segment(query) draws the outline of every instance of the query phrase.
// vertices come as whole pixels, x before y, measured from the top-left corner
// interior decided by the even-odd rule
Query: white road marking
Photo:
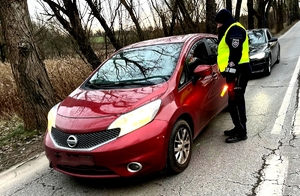
[[[257,194],[257,196],[282,196],[284,191],[284,182],[287,174],[289,162],[287,158],[278,156],[279,155],[270,155],[266,161],[265,164],[266,164],[265,168],[261,171],[262,176],[261,177],[261,181],[259,185],[256,189],[255,191]]]
[[[300,58],[299,56],[297,64],[292,77],[289,84],[281,106],[279,111],[277,115],[277,117],[272,130],[271,133],[272,134],[280,134],[282,129],[283,124],[285,119],[288,108],[292,94],[294,88],[296,83],[300,67]]]
[[[300,135],[300,112],[299,108],[298,108],[296,108],[296,112],[295,112],[292,124],[293,128],[292,133],[295,135]],[[300,105],[299,106],[300,102],[300,90],[298,93],[298,107],[299,107]]]
[[[294,117],[293,126],[293,134],[295,135],[299,135],[300,133],[300,109],[299,111],[298,107]],[[300,102],[300,90],[298,96],[299,97],[298,102],[299,104]]]

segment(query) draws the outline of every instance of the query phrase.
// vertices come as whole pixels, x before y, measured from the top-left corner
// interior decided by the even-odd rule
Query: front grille
[[[119,128],[115,129],[105,130],[97,132],[88,133],[80,134],[71,134],[63,132],[53,127],[52,128],[51,135],[55,142],[58,146],[66,148],[70,148],[68,145],[67,140],[70,135],[72,135],[76,137],[78,142],[77,143],[72,149],[89,149],[98,146],[105,143],[118,137],[120,130]]]

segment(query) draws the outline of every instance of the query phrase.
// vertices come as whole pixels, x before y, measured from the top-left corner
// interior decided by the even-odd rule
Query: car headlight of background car
[[[158,99],[143,106],[128,113],[122,115],[115,120],[107,129],[111,129],[120,128],[121,130],[119,137],[129,133],[143,126],[152,121],[155,117],[161,105],[161,101],[162,100]]]
[[[59,103],[57,104],[51,108],[51,109],[48,113],[48,117],[47,115],[48,120],[48,124],[47,126],[48,132],[51,132],[52,127],[55,127],[55,123],[56,119],[57,111]]]
[[[264,58],[266,54],[263,52],[261,52],[254,55],[252,55],[251,54],[250,59],[263,59]]]

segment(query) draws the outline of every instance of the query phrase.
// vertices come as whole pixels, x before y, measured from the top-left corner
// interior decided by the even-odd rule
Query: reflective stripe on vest
[[[226,43],[226,37],[229,30],[232,26],[238,26],[246,30],[239,22],[235,22],[227,29],[218,46],[218,54],[217,59],[218,65],[220,72],[223,72],[228,65],[229,61],[229,47]],[[246,31],[246,34],[246,38],[243,44],[242,56],[238,64],[246,63],[250,61],[249,56],[249,46],[248,35]]]

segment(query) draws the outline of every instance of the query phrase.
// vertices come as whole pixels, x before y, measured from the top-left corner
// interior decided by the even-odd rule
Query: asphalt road
[[[33,196],[54,195],[134,195],[177,196],[181,195],[214,196],[270,196],[295,196],[300,195],[300,114],[298,110],[299,96],[298,78],[300,65],[300,22],[279,38],[281,45],[281,62],[273,67],[271,75],[267,77],[256,77],[249,82],[246,98],[248,121],[248,140],[233,144],[228,144],[224,142],[223,130],[232,128],[231,118],[227,112],[223,112],[210,123],[194,142],[192,159],[189,166],[183,173],[173,176],[160,175],[138,180],[87,180],[73,178],[49,169],[47,160],[43,154],[26,163],[17,166],[0,174],[0,195],[12,195],[16,196],[27,195]]]

